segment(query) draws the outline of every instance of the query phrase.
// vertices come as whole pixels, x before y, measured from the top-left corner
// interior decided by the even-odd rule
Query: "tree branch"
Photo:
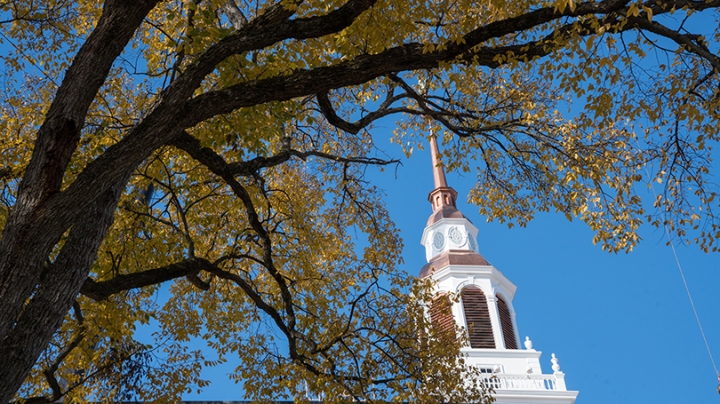
[[[284,276],[278,271],[273,262],[272,251],[272,241],[267,231],[264,227],[254,206],[250,195],[245,188],[234,178],[234,174],[222,157],[210,149],[200,147],[199,141],[188,134],[184,133],[184,135],[178,136],[179,140],[173,144],[185,151],[193,158],[206,166],[209,170],[223,179],[241,201],[245,207],[247,219],[252,229],[259,236],[259,244],[262,249],[262,264],[275,281],[278,286],[287,317],[284,331],[290,342],[290,356],[296,359],[300,358],[294,345],[297,338],[295,328],[295,318],[293,300]]]
[[[687,34],[682,34],[663,25],[655,21],[648,21],[646,14],[635,17],[629,17],[628,21],[633,25],[671,40],[683,47],[688,51],[693,53],[708,61],[716,72],[720,72],[720,58],[707,49],[699,40],[698,36]]]
[[[77,301],[73,303],[73,307],[80,329],[67,346],[57,356],[49,367],[43,371],[43,373],[53,393],[50,401],[57,401],[67,392],[63,392],[55,376],[55,373],[62,362],[74,349],[78,347],[85,338],[86,335],[81,310]]]
[[[59,190],[67,165],[79,139],[88,109],[100,87],[104,82],[111,67],[145,17],[159,0],[142,0],[131,4],[120,1],[107,1],[97,25],[73,59],[73,63],[68,69],[48,111],[44,122],[38,131],[33,154],[27,168],[18,197],[18,205],[30,207],[45,199],[48,195]],[[33,204],[27,204],[31,200],[38,200]]]
[[[198,139],[186,132],[182,132],[173,139],[169,144],[174,146],[186,152],[194,158],[210,168],[209,164],[213,165],[212,171],[219,175],[236,176],[251,176],[263,169],[273,167],[287,162],[292,156],[305,160],[309,157],[317,157],[341,163],[351,163],[377,165],[381,166],[395,164],[399,164],[400,160],[394,159],[388,160],[366,157],[343,157],[317,151],[302,151],[287,149],[275,155],[268,157],[257,157],[248,161],[228,163],[211,148],[202,147]]]
[[[181,130],[194,125],[183,126],[183,121],[176,118],[185,115],[183,105],[199,86],[205,76],[214,70],[218,63],[230,56],[266,47],[287,39],[302,39],[330,34],[349,26],[363,12],[375,4],[376,0],[350,0],[342,6],[325,15],[293,20],[281,20],[293,14],[290,10],[273,9],[251,21],[241,30],[212,46],[183,72],[161,95],[161,100],[152,112],[148,115],[121,140],[107,149],[102,155],[88,165],[65,191],[56,195],[48,204],[48,211],[64,210],[65,214],[53,220],[63,219],[55,226],[68,228],[84,206],[77,201],[94,199],[111,183],[130,172],[159,147],[166,143]],[[51,220],[40,216],[38,220]]]
[[[349,122],[342,119],[335,111],[330,100],[327,91],[316,94],[318,107],[329,123],[338,128],[352,134],[356,134],[361,130],[369,125],[373,122],[386,116],[397,113],[413,113],[410,109],[402,107],[396,108],[389,108],[393,103],[408,96],[405,94],[394,96],[392,91],[388,91],[388,95],[376,110],[365,115],[356,122]]]
[[[226,0],[220,7],[228,18],[231,23],[236,30],[242,29],[248,22],[246,17],[238,7],[234,0]]]
[[[210,271],[213,266],[210,262],[203,258],[194,257],[180,262],[157,268],[135,273],[118,275],[106,281],[97,282],[91,278],[87,278],[79,292],[84,295],[98,301],[106,299],[112,295],[128,290],[154,285],[184,276],[190,276],[195,275],[201,271]]]
[[[282,101],[314,94],[322,94],[332,89],[361,84],[390,73],[412,70],[437,68],[441,63],[456,63],[459,57],[466,62],[495,68],[502,64],[496,56],[512,53],[516,55],[526,56],[528,60],[550,54],[555,48],[547,43],[555,35],[567,35],[575,25],[570,23],[558,29],[557,32],[537,41],[501,47],[477,47],[494,38],[500,38],[519,31],[532,29],[565,16],[576,16],[599,13],[608,14],[622,9],[629,0],[612,0],[612,1],[580,3],[575,10],[559,14],[551,7],[542,8],[522,15],[482,26],[464,36],[464,44],[453,41],[436,45],[436,51],[428,52],[425,45],[418,43],[409,43],[374,54],[364,54],[338,64],[305,70],[298,70],[288,75],[244,82],[219,90],[204,93],[186,102],[183,108],[185,119],[181,126],[190,127],[218,115],[231,112],[236,109],[260,104],[271,101]],[[633,29],[627,26],[623,30]],[[592,32],[586,30],[586,36]]]

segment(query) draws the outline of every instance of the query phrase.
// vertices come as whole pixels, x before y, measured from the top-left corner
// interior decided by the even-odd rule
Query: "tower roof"
[[[431,275],[435,271],[451,265],[461,265],[466,266],[470,265],[479,266],[487,266],[491,265],[484,257],[475,251],[459,250],[451,250],[442,253],[434,257],[426,264],[422,267],[418,278],[424,278]]]

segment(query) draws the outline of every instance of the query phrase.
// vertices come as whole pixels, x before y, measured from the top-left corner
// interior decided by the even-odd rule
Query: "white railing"
[[[483,380],[486,386],[498,390],[506,389],[509,390],[565,390],[564,378],[552,374],[548,375],[540,374],[529,374],[521,375],[517,374],[513,375],[500,373],[486,376]]]

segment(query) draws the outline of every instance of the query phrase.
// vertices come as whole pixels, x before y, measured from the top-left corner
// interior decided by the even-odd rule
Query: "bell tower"
[[[553,373],[543,375],[540,362],[541,352],[535,350],[529,338],[524,341],[524,349],[520,349],[520,339],[517,330],[515,311],[512,303],[517,287],[479,253],[479,247],[477,242],[478,228],[456,208],[457,192],[448,185],[439,155],[437,140],[431,135],[430,146],[433,168],[434,188],[428,197],[433,209],[423,233],[421,242],[425,249],[428,263],[420,271],[420,278],[431,277],[436,283],[436,291],[438,295],[429,311],[432,321],[442,327],[452,328],[453,323],[463,327],[467,335],[469,345],[461,349],[466,362],[479,368],[481,372],[486,374],[485,383],[494,389],[494,396],[498,404],[515,404],[543,402],[549,404],[574,404],[578,391],[567,391],[563,374],[554,353],[551,360]],[[460,295],[460,301],[451,304],[447,294]]]

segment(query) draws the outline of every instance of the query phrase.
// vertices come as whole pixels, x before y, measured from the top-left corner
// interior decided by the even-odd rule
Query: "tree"
[[[487,216],[523,225],[538,211],[553,209],[585,221],[597,232],[596,241],[611,251],[629,250],[639,241],[635,231],[642,222],[672,226],[676,234],[715,252],[720,231],[714,211],[717,190],[709,180],[709,151],[718,138],[718,81],[717,30],[699,36],[685,22],[717,11],[720,1],[588,1],[523,2],[333,0],[223,1],[17,1],[2,2],[2,40],[12,53],[5,59],[0,177],[3,183],[0,252],[0,358],[0,403],[16,398],[45,403],[64,397],[172,397],[200,381],[201,352],[189,352],[183,342],[198,336],[213,345],[221,360],[233,354],[243,361],[236,375],[251,397],[293,396],[307,388],[316,393],[385,399],[457,394],[456,400],[482,399],[482,386],[465,389],[454,358],[458,347],[421,342],[434,335],[422,312],[429,290],[395,269],[402,243],[382,203],[382,193],[363,179],[367,165],[392,165],[396,160],[378,157],[369,130],[380,117],[404,115],[395,139],[413,150],[432,129],[445,137],[448,168],[478,171],[478,185],[471,198]],[[148,346],[132,339],[136,323],[158,322],[157,345]],[[662,181],[664,190],[648,212],[636,185]],[[570,97],[583,108],[571,119],[556,109]],[[147,366],[162,350],[164,368]],[[353,247],[358,233],[367,247]],[[160,305],[157,292],[169,297]]]

